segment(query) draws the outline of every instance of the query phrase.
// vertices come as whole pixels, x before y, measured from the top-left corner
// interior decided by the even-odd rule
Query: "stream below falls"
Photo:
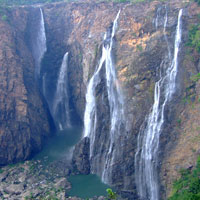
[[[47,140],[42,151],[34,156],[33,160],[39,160],[44,163],[48,167],[52,162],[56,162],[60,160],[65,160],[66,162],[70,161],[72,155],[72,151],[74,146],[79,140],[81,136],[82,130],[80,127],[72,127],[74,128],[69,128],[61,131],[57,131],[55,135]],[[68,179],[72,186],[71,190],[68,192],[68,196],[76,196],[82,198],[91,198],[95,196],[105,196],[106,194],[106,189],[110,187],[109,186],[101,182],[101,180],[98,176],[90,174],[91,175],[71,175]]]

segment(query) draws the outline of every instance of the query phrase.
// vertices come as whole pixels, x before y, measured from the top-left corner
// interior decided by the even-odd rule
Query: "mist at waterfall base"
[[[60,161],[64,160],[66,162],[70,161],[72,154],[73,147],[80,139],[82,131],[82,127],[72,127],[74,128],[69,128],[61,131],[57,131],[53,137],[49,138],[46,142],[42,151],[34,156],[33,160],[39,160],[45,164],[47,166],[54,162]],[[71,175],[68,179],[72,186],[71,190],[66,193],[70,196],[76,196],[82,198],[91,198],[95,196],[99,196],[106,195],[106,189],[110,187],[109,186],[101,182],[101,180],[97,175],[93,175],[89,174],[91,175]]]
[[[81,127],[72,127],[74,128],[70,128],[55,132],[54,136],[48,139],[47,140],[44,146],[42,151],[34,156],[34,159],[39,160],[45,160],[49,163],[50,163],[57,160],[68,160],[71,158],[72,154],[73,147],[79,140],[80,139],[82,130]]]

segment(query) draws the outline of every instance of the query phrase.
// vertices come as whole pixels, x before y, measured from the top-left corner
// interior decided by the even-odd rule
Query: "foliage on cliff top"
[[[0,0],[0,5],[2,6],[6,6],[21,5],[29,5],[43,3],[50,3],[55,2],[64,1],[66,0]]]
[[[171,197],[167,200],[199,200],[200,198],[200,156],[197,160],[197,164],[195,169],[191,171],[190,169],[183,169],[180,171],[181,175],[180,179],[176,180],[173,185],[173,189]]]
[[[0,0],[0,6],[6,6],[23,5],[28,5],[44,3],[63,2],[61,1],[67,2],[76,1],[78,0]],[[156,1],[154,0],[91,0],[94,1],[98,2],[105,1],[122,2],[129,2],[134,3],[145,2]],[[158,0],[161,1],[168,1],[166,0]],[[196,1],[200,1],[200,0],[194,0]],[[83,1],[85,0],[81,0]]]

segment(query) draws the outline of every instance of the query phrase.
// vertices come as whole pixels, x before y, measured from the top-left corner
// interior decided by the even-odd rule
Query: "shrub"
[[[107,191],[107,200],[116,200],[117,198],[117,194],[116,193],[112,191],[113,190],[109,188],[105,191]]]
[[[192,25],[189,30],[189,39],[187,45],[193,48],[199,53],[200,53],[200,24],[198,25]]]
[[[197,161],[197,163],[196,168],[192,171],[188,169],[182,169],[180,172],[181,176],[180,179],[176,180],[173,185],[173,189],[171,197],[167,200],[199,200],[200,198],[200,156]]]
[[[197,82],[200,78],[200,73],[196,73],[198,74],[193,75],[191,78],[192,81]]]

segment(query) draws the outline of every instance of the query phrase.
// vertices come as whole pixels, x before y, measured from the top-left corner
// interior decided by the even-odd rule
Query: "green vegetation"
[[[200,24],[196,25],[191,25],[191,26],[189,30],[189,39],[187,45],[191,47],[196,51],[199,53],[200,53]]]
[[[71,1],[75,1],[77,0],[0,0],[0,6],[6,6],[23,5],[29,5],[43,3],[62,2],[62,1],[66,2]],[[153,0],[108,0],[106,1],[121,2],[128,2],[135,3],[146,2],[155,1]],[[97,0],[97,2],[104,1],[102,0]],[[165,0],[158,0],[162,2],[165,1],[167,0]],[[200,0],[197,0],[199,1],[200,1]]]
[[[32,4],[45,3],[50,3],[55,2],[64,1],[66,0],[0,0],[0,6],[6,6],[21,5],[28,5]]]
[[[136,49],[141,52],[143,51],[143,49],[142,45],[138,45],[137,44]]]
[[[200,52],[200,21],[199,21],[200,19],[200,14],[197,15],[197,16],[199,20],[198,19],[199,23],[193,24],[189,27],[189,33],[188,42],[185,44],[191,48],[189,51],[194,53],[199,54]],[[191,0],[197,2],[200,7],[200,0]]]
[[[181,124],[181,119],[177,119],[177,122],[180,127]]]
[[[30,200],[34,199],[33,196],[33,194],[31,192],[30,195],[25,197],[25,200]]]
[[[184,103],[190,104],[193,106],[191,107],[194,107],[194,103],[193,105],[195,98],[195,94],[196,96],[195,92],[194,94],[192,94],[185,96],[182,100],[183,104]],[[191,104],[191,103],[192,103],[193,104]]]
[[[192,81],[197,82],[200,78],[200,73],[196,73],[198,74],[193,75],[191,78]]]
[[[196,0],[194,1],[198,3],[199,6],[200,4],[200,0]]]
[[[5,14],[0,18],[4,21],[7,21],[7,16]]]
[[[109,188],[105,191],[107,191],[107,200],[116,200],[117,198],[117,194],[114,192],[113,192],[111,188]]]
[[[195,169],[191,171],[190,169],[183,169],[180,171],[181,177],[177,180],[175,181],[173,185],[173,189],[171,197],[167,200],[199,200],[200,198],[200,156],[197,161],[197,164]]]

